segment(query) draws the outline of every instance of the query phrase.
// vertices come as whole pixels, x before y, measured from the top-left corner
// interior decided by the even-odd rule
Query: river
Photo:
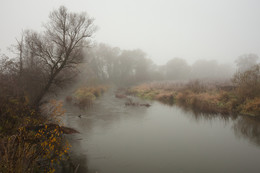
[[[78,172],[97,173],[190,173],[198,172],[201,173],[221,173],[225,172],[230,173],[246,173],[244,172],[256,173],[260,173],[260,120],[255,118],[242,116],[234,116],[214,115],[195,113],[176,106],[168,106],[156,101],[146,101],[133,98],[140,103],[151,103],[151,108],[144,107],[124,106],[125,99],[119,99],[114,97],[113,91],[109,91],[95,101],[95,103],[92,107],[85,110],[79,110],[77,107],[66,105],[66,114],[64,118],[65,125],[72,127],[78,130],[80,134],[69,135],[68,140],[72,146],[71,153],[72,162],[79,165]],[[63,172],[66,172],[65,166]]]

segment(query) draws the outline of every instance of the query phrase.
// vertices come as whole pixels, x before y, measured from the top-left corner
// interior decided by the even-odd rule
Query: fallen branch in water
[[[122,94],[115,94],[115,97],[118,98],[127,98],[127,96]]]
[[[141,104],[137,102],[133,102],[132,99],[128,99],[128,102],[125,102],[125,106],[141,106],[150,107],[151,105],[147,103],[148,104]]]

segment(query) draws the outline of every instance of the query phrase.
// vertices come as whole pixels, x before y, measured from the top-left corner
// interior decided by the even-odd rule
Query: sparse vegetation
[[[170,85],[167,83],[161,83],[145,84],[134,87],[128,90],[127,94],[133,94],[139,97],[146,99],[151,99],[160,101],[165,103],[170,104],[176,103],[177,104],[186,106],[199,111],[207,113],[236,114],[238,113],[248,115],[256,116],[260,115],[260,97],[259,93],[260,89],[259,78],[260,75],[259,70],[259,65],[257,65],[248,70],[244,72],[239,72],[235,75],[233,79],[235,87],[229,87],[230,88],[235,88],[231,90],[224,90],[228,87],[221,87],[220,88],[213,84],[204,84],[198,81],[194,81],[184,84],[178,84],[174,83]]]
[[[71,103],[77,106],[81,109],[85,109],[87,107],[91,106],[96,98],[101,96],[108,88],[107,86],[103,86],[99,85],[100,86],[85,87],[87,86],[80,87],[73,92],[72,96],[67,96],[65,100],[67,101],[65,102]]]
[[[63,127],[59,117],[64,114],[62,101],[50,100],[50,95],[60,87],[64,86],[66,82],[72,80],[75,75],[74,71],[82,59],[81,53],[81,49],[89,44],[85,39],[90,38],[95,29],[92,19],[85,14],[70,13],[66,8],[62,6],[58,10],[54,10],[49,17],[50,21],[45,26],[45,32],[39,33],[32,31],[27,31],[22,34],[22,38],[14,48],[18,58],[11,59],[1,54],[0,67],[0,172],[20,173],[29,172],[55,172],[55,168],[59,162],[67,157],[68,150],[70,146],[66,141],[63,134],[77,133],[77,131],[68,127]]]
[[[16,55],[12,58],[0,54],[0,172],[20,173],[27,172],[54,172],[61,161],[68,158],[68,151],[70,146],[66,139],[64,134],[78,133],[78,130],[63,126],[61,118],[65,113],[62,101],[52,99],[54,95],[77,79],[81,82],[75,82],[77,86],[81,85],[63,100],[68,107],[80,112],[76,118],[83,120],[83,116],[87,116],[85,109],[92,106],[95,100],[100,97],[110,86],[124,86],[138,85],[127,90],[121,88],[113,95],[118,99],[116,103],[110,105],[123,107],[107,113],[107,117],[111,115],[124,113],[129,110],[125,106],[140,107],[150,107],[150,104],[133,100],[129,95],[137,96],[144,99],[155,100],[171,105],[175,104],[190,109],[216,116],[220,114],[224,117],[229,114],[256,116],[260,116],[260,65],[256,54],[246,54],[239,57],[235,62],[237,66],[237,71],[232,78],[234,71],[230,64],[220,64],[214,60],[197,60],[191,63],[182,58],[172,58],[163,65],[156,65],[142,49],[125,50],[100,43],[93,42],[92,37],[97,28],[94,23],[94,19],[90,17],[85,13],[71,13],[66,7],[62,6],[50,13],[48,22],[44,24],[41,32],[30,30],[26,30],[22,32],[20,39],[16,39],[17,43],[9,49]],[[232,83],[217,84],[211,81],[232,81]],[[242,134],[250,132],[249,128],[242,128]],[[250,131],[258,131],[257,125]],[[181,49],[175,49],[181,55]],[[79,164],[75,168],[75,172],[79,169]],[[88,126],[96,123],[87,123]],[[153,81],[158,82],[147,83]],[[104,106],[108,110],[107,105]]]
[[[0,127],[1,132],[0,135],[0,172],[34,172],[38,171],[51,172],[55,171],[55,166],[60,160],[64,159],[70,146],[66,141],[63,136],[64,131],[59,124],[59,119],[58,117],[63,115],[62,104],[56,101],[51,101],[48,105],[49,108],[47,113],[51,117],[44,117],[36,110],[32,109],[26,100],[26,98],[20,98],[22,99],[11,97],[13,98],[1,98],[1,102],[5,102],[0,104],[0,116],[1,114]],[[65,133],[68,133],[70,129],[68,128]]]

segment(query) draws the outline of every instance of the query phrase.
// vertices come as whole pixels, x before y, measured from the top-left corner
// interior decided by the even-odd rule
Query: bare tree
[[[235,62],[238,68],[238,71],[243,72],[247,71],[248,70],[252,67],[257,64],[259,58],[258,55],[254,54],[246,54],[239,56],[236,60]]]
[[[96,27],[93,23],[94,20],[85,13],[81,13],[81,14],[69,12],[63,5],[57,10],[52,11],[49,16],[49,22],[44,25],[45,31],[42,33],[38,33],[34,31],[27,31],[24,36],[23,43],[19,42],[18,46],[23,44],[27,51],[26,59],[27,61],[27,67],[35,68],[39,66],[37,73],[37,75],[41,77],[42,80],[39,92],[33,101],[34,105],[38,106],[43,98],[53,85],[57,84],[61,84],[61,79],[58,79],[59,76],[64,76],[60,73],[64,71],[70,71],[67,69],[74,69],[82,60],[81,51],[83,47],[88,47],[91,43],[91,38],[96,29]],[[20,50],[22,55],[23,53],[24,50]]]
[[[235,74],[232,80],[233,80],[233,82],[237,87],[237,95],[241,97],[241,98],[245,100],[248,98],[252,98],[259,97],[260,95],[260,63],[253,66],[248,70],[243,72],[239,71],[236,73]]]
[[[22,32],[21,37],[18,41],[18,39],[16,39],[16,43],[18,44],[15,45],[13,45],[8,49],[12,52],[18,56],[19,72],[20,77],[22,75],[23,65],[24,44],[24,32]]]
[[[190,74],[190,67],[186,61],[187,60],[185,60],[181,58],[174,58],[167,62],[166,67],[166,77],[171,80],[187,80]]]

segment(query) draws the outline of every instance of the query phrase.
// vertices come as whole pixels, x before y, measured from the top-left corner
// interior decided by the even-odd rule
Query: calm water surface
[[[260,173],[260,121],[256,119],[247,117],[231,117],[216,115],[195,114],[176,106],[170,106],[164,105],[158,102],[150,102],[152,106],[148,108],[144,107],[126,107],[124,104],[125,100],[115,98],[112,92],[105,93],[105,95],[98,99],[93,107],[83,111],[71,106],[66,107],[67,113],[64,122],[65,124],[78,130],[80,134],[72,135],[68,137],[72,147],[72,162],[80,164],[79,172],[98,173],[167,173],[192,173],[196,172],[203,173],[218,173],[223,172],[246,173],[244,172],[256,173]],[[138,100],[143,103],[147,102]],[[81,114],[81,118],[77,117]]]

